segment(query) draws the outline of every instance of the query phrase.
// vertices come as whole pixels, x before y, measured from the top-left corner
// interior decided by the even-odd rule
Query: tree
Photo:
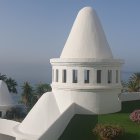
[[[19,106],[15,106],[6,111],[6,113],[4,117],[6,119],[14,120],[19,121],[23,120],[27,114],[26,108],[23,106],[21,106],[17,105]]]
[[[131,92],[137,92],[137,83],[135,81],[131,81],[131,80],[127,83],[128,91]]]
[[[0,80],[2,80],[6,83],[9,90],[9,92],[16,93],[17,93],[17,88],[16,90],[17,84],[17,83],[14,79],[10,78],[6,78],[8,77],[6,75],[2,75],[0,72]]]
[[[128,88],[129,91],[132,92],[136,92],[140,91],[140,73],[139,72],[137,73],[132,74],[132,75],[129,80],[127,84]]]
[[[26,106],[27,107],[31,107],[31,103],[32,99],[33,89],[31,85],[29,84],[31,83],[25,82],[22,87],[23,92],[22,95],[22,101]]]
[[[7,76],[0,73],[0,80],[6,81],[7,80]]]
[[[9,77],[6,81],[7,87],[8,85],[9,92],[17,93],[17,88],[16,90],[17,83],[14,79],[10,78]]]
[[[50,85],[45,83],[42,83],[38,84],[36,88],[36,92],[38,96],[38,98],[42,96],[45,92],[48,92],[52,90]]]
[[[140,72],[136,73],[135,73],[131,76],[131,80],[135,82],[137,85],[137,90],[139,90],[140,88]]]

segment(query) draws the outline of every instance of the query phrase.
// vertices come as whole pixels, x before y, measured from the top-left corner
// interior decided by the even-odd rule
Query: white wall
[[[120,94],[120,95],[119,97],[121,101],[127,101],[140,100],[140,92],[128,92]]]
[[[71,119],[74,115],[75,114],[74,110],[75,104],[72,104],[62,113],[61,114],[57,120],[55,121],[54,122],[49,128],[50,129],[45,130],[47,131],[43,133],[39,139],[40,140],[58,140],[58,139],[65,129]]]
[[[0,140],[15,140],[15,136],[13,132],[13,128],[21,123],[18,122],[4,119],[0,119]]]
[[[20,124],[21,123],[9,120],[4,119],[0,119],[0,134],[6,134],[4,135],[14,136],[14,134],[12,132],[14,127]],[[1,139],[0,138],[0,140],[1,140]]]
[[[19,131],[23,132],[27,134],[39,136],[46,131],[51,124],[57,119],[60,114],[60,112],[54,96],[51,92],[47,93],[42,95],[42,96],[35,105],[32,109],[28,114],[27,116],[23,121],[19,127]]]

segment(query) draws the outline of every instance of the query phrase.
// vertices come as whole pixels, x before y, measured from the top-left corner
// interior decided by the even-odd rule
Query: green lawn
[[[139,125],[134,123],[129,119],[129,115],[133,110],[138,109],[140,108],[140,101],[132,101],[130,102],[123,102],[122,107],[122,111],[118,113],[103,115],[82,115],[75,115],[68,125],[64,132],[59,139],[60,140],[98,140],[98,138],[92,134],[92,130],[95,126],[98,123],[117,124],[125,128],[125,135],[120,139],[118,140],[140,140],[140,123]]]
[[[122,137],[123,138],[118,140],[140,140],[140,123],[139,125],[132,122],[129,118],[129,113],[114,113],[116,114],[102,115],[98,116],[98,122],[101,123],[118,124],[123,127],[125,128],[125,135]]]

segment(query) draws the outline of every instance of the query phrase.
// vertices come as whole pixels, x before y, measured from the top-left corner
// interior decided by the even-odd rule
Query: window
[[[66,83],[66,70],[63,70],[62,73],[62,82],[65,83]]]
[[[54,81],[54,69],[52,69],[52,81]]]
[[[89,83],[89,75],[90,71],[88,70],[84,70],[84,81],[85,83]]]
[[[116,83],[118,83],[119,82],[118,77],[118,70],[116,70]]]
[[[97,83],[101,83],[101,70],[97,70]]]
[[[78,79],[78,71],[77,70],[73,70],[73,83],[77,83]]]
[[[59,76],[59,72],[57,68],[56,70],[56,82],[58,82]]]
[[[112,81],[112,70],[108,70],[108,83],[111,83]]]
[[[0,119],[2,116],[2,112],[0,110]]]

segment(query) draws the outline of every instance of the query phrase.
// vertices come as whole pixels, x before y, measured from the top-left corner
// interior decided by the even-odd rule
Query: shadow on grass
[[[94,134],[93,136],[92,130],[94,127],[98,122],[98,116],[96,115],[75,115],[70,122],[64,132],[59,139],[60,140],[88,140],[86,139],[91,140],[97,140],[96,136]]]
[[[122,102],[122,111],[118,112],[120,113],[119,118],[118,115],[118,113],[116,113],[116,116],[112,115],[106,114],[108,115],[104,115],[101,117],[97,115],[76,115],[73,117],[65,130],[58,140],[98,140],[98,138],[92,133],[92,129],[96,126],[95,125],[101,121],[103,123],[105,123],[107,121],[108,123],[112,122],[112,118],[113,120],[113,122],[117,122],[117,124],[122,123],[124,123],[123,120],[124,118],[127,123],[126,116],[125,118],[124,113],[128,113],[129,114],[135,110],[138,109],[140,109],[140,101],[125,101],[127,102]],[[117,140],[140,140],[140,133],[135,133],[137,134],[125,132],[124,136],[121,137]],[[127,119],[129,120],[129,115]],[[131,128],[134,129],[138,129],[136,128]],[[121,115],[122,112],[123,115]]]
[[[118,139],[121,140],[140,140],[140,135],[136,134],[127,133],[127,131],[123,136]]]
[[[136,100],[138,101],[128,101],[122,102],[122,111],[121,109],[120,113],[130,113],[137,109],[140,109],[140,100]]]

